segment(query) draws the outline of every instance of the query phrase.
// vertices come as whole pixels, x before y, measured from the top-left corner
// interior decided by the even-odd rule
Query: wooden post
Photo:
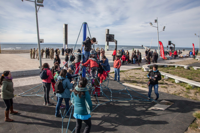
[[[105,51],[109,51],[109,42],[106,41],[106,36],[105,38]],[[106,29],[106,34],[109,34],[109,29]]]
[[[68,48],[68,24],[64,24],[63,26],[64,36],[63,47],[64,49]]]

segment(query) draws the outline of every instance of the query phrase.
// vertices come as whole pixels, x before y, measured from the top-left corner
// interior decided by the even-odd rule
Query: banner
[[[160,47],[160,55],[163,59],[167,59],[165,57],[163,44],[161,43],[163,42],[159,41]]]
[[[193,44],[193,54],[195,57],[195,47],[193,42],[192,46]]]

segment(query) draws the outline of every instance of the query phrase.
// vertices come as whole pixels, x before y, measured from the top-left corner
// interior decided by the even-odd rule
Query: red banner
[[[166,59],[164,52],[164,48],[162,43],[163,42],[159,41],[160,47],[160,56],[164,59]]]
[[[193,42],[192,46],[193,44],[193,54],[195,57],[195,47]]]

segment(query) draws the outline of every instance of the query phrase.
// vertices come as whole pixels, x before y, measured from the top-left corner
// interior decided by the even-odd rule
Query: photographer
[[[90,55],[91,45],[94,45],[92,44],[96,42],[96,38],[93,37],[91,40],[88,36],[85,41],[83,43],[82,47],[84,47],[85,52],[84,53],[84,57],[86,62],[88,60]]]

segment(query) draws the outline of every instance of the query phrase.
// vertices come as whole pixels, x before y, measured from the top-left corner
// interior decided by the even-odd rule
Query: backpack
[[[43,80],[48,78],[47,73],[47,71],[46,70],[42,70],[40,73],[40,78],[43,79]]]
[[[55,85],[55,93],[63,93],[64,91],[63,85],[62,82],[64,80],[58,80]]]

